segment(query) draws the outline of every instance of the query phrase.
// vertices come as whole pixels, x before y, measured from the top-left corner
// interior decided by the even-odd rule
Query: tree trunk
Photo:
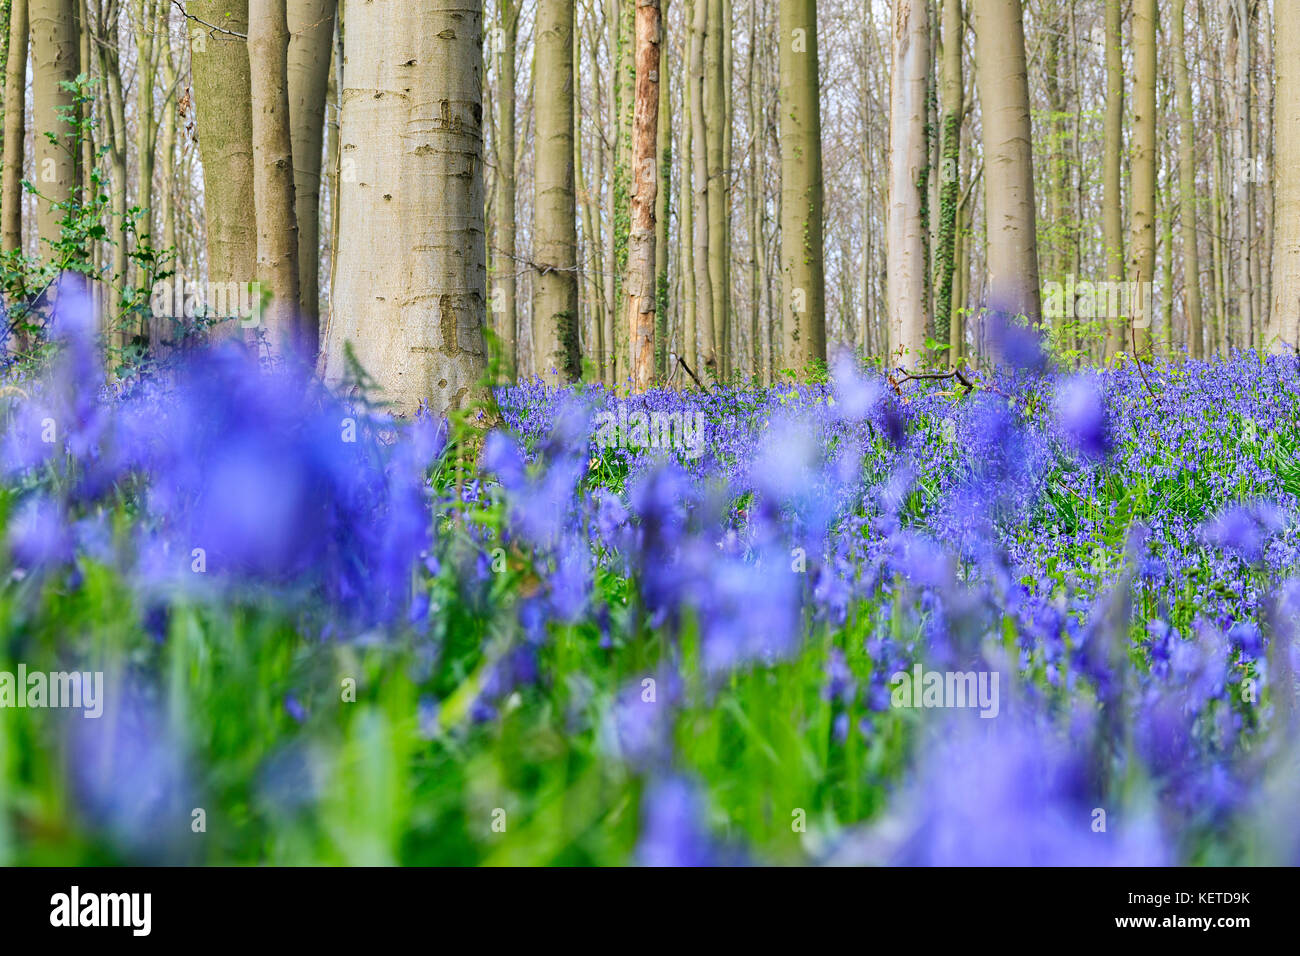
[[[342,95],[341,153],[351,172],[340,177],[340,240],[332,301],[335,312],[326,344],[326,380],[338,382],[350,374],[350,352],[400,414],[411,415],[424,403],[436,417],[489,397],[482,385],[486,370],[484,192],[483,185],[481,15],[478,8],[443,0],[407,0],[346,7],[345,66]],[[559,37],[567,47],[572,33],[566,27]]]
[[[1124,249],[1121,187],[1121,164],[1123,148],[1122,130],[1124,107],[1123,55],[1122,50],[1122,17],[1120,0],[1106,0],[1105,27],[1106,93],[1103,126],[1103,205],[1102,214],[1106,264],[1106,279],[1120,282],[1124,277]],[[1105,341],[1105,356],[1108,360],[1125,348],[1122,329],[1118,320],[1112,316],[1104,319]]]
[[[1012,316],[1024,316],[1036,325],[1040,317],[1039,287],[1032,152],[1032,135],[1021,7],[1019,0],[980,0],[976,3],[977,75],[983,125],[985,198],[988,239],[987,259],[988,275],[987,306]]]
[[[657,134],[659,101],[660,25],[659,0],[636,0],[634,39],[635,85],[632,158],[633,183],[630,207],[630,227],[627,270],[624,285],[629,343],[631,387],[635,393],[649,389],[654,376],[654,341],[656,298],[655,214],[658,186]]]
[[[697,374],[716,380],[720,375],[710,264],[710,238],[711,228],[709,193],[713,186],[709,179],[708,156],[708,137],[705,118],[705,45],[708,26],[709,0],[693,0],[693,16],[690,61],[692,143],[694,207],[693,214],[693,256],[695,295],[695,314],[700,353],[700,368],[696,369]]]
[[[1195,163],[1195,149],[1192,94],[1186,59],[1184,28],[1185,0],[1173,0],[1171,44],[1179,126],[1179,185],[1183,264],[1189,356],[1193,359],[1202,359],[1205,353],[1203,340],[1196,210],[1197,201]]]
[[[125,115],[125,99],[122,87],[119,54],[119,8],[117,0],[110,0],[98,8],[96,27],[98,34],[95,46],[103,84],[103,113],[110,166],[112,268],[109,282],[119,297],[125,295],[129,284],[128,269],[128,245],[129,239],[128,212],[127,125]],[[110,320],[110,341],[120,347],[129,342],[128,331]]]
[[[534,346],[537,371],[548,381],[577,381],[581,375],[578,328],[576,211],[573,166],[574,101],[573,96],[574,6],[565,0],[540,0],[537,13],[535,71],[539,77],[554,77],[559,82],[549,95],[537,95],[535,109],[535,157],[534,260],[538,272],[535,297]]]
[[[493,49],[497,56],[497,121],[495,193],[494,208],[495,217],[494,284],[492,303],[497,316],[503,370],[507,381],[514,381],[517,373],[517,334],[516,183],[515,172],[516,152],[515,97],[516,75],[515,59],[520,6],[515,0],[499,0],[499,49]]]
[[[802,377],[810,363],[826,361],[825,304],[823,238],[823,192],[816,8],[814,0],[780,0],[780,136],[782,167],[781,242],[783,293],[784,365]]]
[[[1131,343],[1138,356],[1147,357],[1151,350],[1152,297],[1145,291],[1153,287],[1156,244],[1155,222],[1156,176],[1156,0],[1133,0],[1133,37],[1135,72],[1131,175],[1131,241],[1129,280],[1140,293],[1129,297],[1127,316],[1132,326]]]
[[[1300,165],[1293,160],[1300,152],[1300,21],[1292,16],[1277,16],[1274,36],[1275,86],[1274,119],[1275,151],[1284,160],[1277,164],[1274,183],[1275,219],[1272,253],[1272,277],[1273,297],[1266,346],[1273,352],[1300,352]]]
[[[337,0],[289,0],[286,13],[290,35],[287,54],[287,77],[295,214],[298,232],[297,253],[299,293],[299,327],[308,362],[314,362],[320,340],[320,207],[322,151],[326,102]]]
[[[153,183],[158,126],[154,97],[159,55],[165,48],[166,36],[156,39],[160,22],[158,3],[154,0],[136,0],[132,9],[137,53],[136,80],[136,124],[135,137],[137,172],[136,206],[141,210],[139,233],[151,246],[157,247],[157,235],[154,229],[154,212]],[[167,176],[173,174],[170,168],[164,171]]]
[[[211,285],[251,284],[257,271],[257,231],[253,215],[252,105],[248,48],[246,40],[217,31],[192,30],[190,43],[198,141],[204,180],[204,219],[206,227],[207,277]],[[220,25],[232,33],[248,34],[248,0],[190,0],[186,11],[203,22]],[[224,320],[216,333],[221,336],[240,335],[240,326],[233,311],[217,318]]]
[[[583,353],[595,356],[595,370],[600,381],[604,381],[605,370],[603,364],[606,351],[604,329],[604,303],[600,268],[588,269],[588,264],[598,264],[599,234],[599,211],[586,182],[583,165],[582,85],[581,81],[585,66],[581,61],[581,31],[575,17],[575,50],[573,76],[574,88],[574,162],[576,201],[581,205],[583,242],[579,246],[580,275],[584,275],[583,286],[585,290],[590,326],[590,334]],[[517,344],[516,349],[517,355],[523,346]],[[598,148],[597,157],[599,165],[601,153]]]
[[[681,97],[683,117],[681,139],[682,146],[679,181],[680,238],[679,245],[682,251],[679,260],[682,279],[682,335],[679,353],[691,370],[699,369],[697,339],[697,297],[694,247],[696,232],[694,213],[695,204],[693,171],[697,147],[693,139],[696,123],[693,103],[697,87],[693,61],[695,0],[686,0],[683,21],[687,33],[686,50],[686,82],[682,85]]]
[[[297,316],[300,298],[298,263],[298,230],[295,213],[294,170],[291,140],[287,75],[288,33],[286,0],[250,0],[248,43],[251,77],[254,208],[256,212],[256,242],[258,277],[270,294],[269,302],[263,306],[262,322],[271,347],[276,353],[289,347],[300,349],[304,358],[312,360],[316,351],[300,334]]]
[[[964,110],[962,64],[963,18],[961,0],[944,0],[942,21],[943,35],[941,92],[943,109],[941,159],[939,171],[940,185],[936,258],[937,289],[935,319],[935,337],[941,343],[950,344],[947,360],[954,362],[957,356],[950,345],[958,203],[961,183],[960,172],[961,127]]]
[[[672,133],[669,50],[667,45],[668,1],[663,0],[660,21],[659,99],[656,137],[658,148],[658,180],[655,213],[655,266],[656,286],[655,339],[655,376],[662,383],[668,374],[670,256],[669,252],[672,155]]]
[[[177,233],[176,226],[176,191],[182,178],[179,172],[176,150],[178,117],[178,100],[177,75],[170,41],[171,5],[163,2],[159,8],[158,24],[164,41],[161,46],[159,63],[162,71],[164,101],[162,117],[159,127],[159,152],[164,170],[161,193],[158,197],[158,215],[156,220],[161,232],[160,242],[154,244],[164,253],[171,249],[176,256]],[[166,317],[152,316],[149,329],[150,348],[160,349],[173,343],[172,322]],[[178,256],[174,261],[173,268],[181,261]]]
[[[34,181],[39,194],[37,202],[37,222],[42,255],[48,254],[61,237],[61,222],[65,211],[59,207],[74,197],[79,152],[71,140],[74,131],[65,118],[65,111],[74,106],[74,94],[62,85],[76,80],[79,59],[79,42],[76,30],[78,20],[75,0],[30,0],[34,142]]]
[[[713,349],[718,362],[718,375],[725,378],[729,372],[728,325],[729,298],[727,294],[725,267],[729,242],[725,224],[725,207],[727,200],[727,182],[723,150],[725,98],[723,42],[724,30],[722,0],[706,0],[708,19],[705,37],[704,72],[704,111],[708,181],[709,271],[714,335]]]
[[[751,140],[748,161],[748,181],[746,195],[746,215],[749,232],[749,299],[752,376],[753,382],[762,383],[764,375],[762,348],[762,316],[761,303],[763,250],[762,157],[762,138],[759,131],[760,119],[757,74],[755,70],[756,46],[758,42],[757,19],[758,0],[752,0],[749,12],[749,38],[747,50],[745,87],[746,91],[748,130]]]
[[[28,29],[27,0],[11,0],[4,97],[3,185],[0,206],[3,210],[1,230],[3,251],[8,253],[22,250],[22,188],[25,130],[25,83],[28,55]]]
[[[925,275],[925,247],[928,240],[923,221],[923,193],[928,166],[927,132],[927,94],[930,57],[928,11],[926,0],[895,0],[892,32],[892,79],[890,85],[890,149],[889,196],[886,255],[888,283],[889,347],[891,364],[915,366],[924,359],[927,306]]]

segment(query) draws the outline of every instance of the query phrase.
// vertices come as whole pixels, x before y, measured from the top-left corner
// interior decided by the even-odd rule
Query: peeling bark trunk
[[[633,190],[631,198],[628,262],[624,288],[630,351],[632,390],[640,393],[649,388],[654,376],[654,345],[656,298],[655,208],[658,192],[658,167],[657,142],[660,75],[660,0],[636,0],[634,47],[636,78],[633,118],[633,139],[632,154]]]

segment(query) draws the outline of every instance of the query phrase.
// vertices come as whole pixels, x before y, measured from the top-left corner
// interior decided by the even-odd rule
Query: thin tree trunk
[[[578,326],[576,207],[573,168],[574,102],[573,92],[574,8],[567,0],[540,0],[537,11],[535,69],[537,76],[561,78],[560,86],[549,95],[537,97],[535,107],[535,150],[534,259],[537,270],[535,301],[534,346],[539,373],[549,381],[577,381],[581,375]]]
[[[1300,20],[1293,16],[1279,16],[1276,21],[1274,39],[1275,81],[1274,120],[1275,150],[1284,160],[1276,166],[1274,189],[1276,222],[1271,253],[1273,297],[1266,346],[1273,352],[1295,352],[1300,350],[1300,166],[1293,159],[1300,154]]]
[[[1146,290],[1153,284],[1156,246],[1155,222],[1156,182],[1156,0],[1133,0],[1133,37],[1135,72],[1134,89],[1133,143],[1131,167],[1131,249],[1129,259],[1129,279],[1139,291],[1132,299],[1126,312],[1132,325],[1131,343],[1139,356],[1146,357],[1152,349],[1151,316],[1152,301]]]
[[[702,350],[702,366],[695,371],[716,380],[720,375],[714,308],[715,302],[710,271],[711,225],[709,193],[713,186],[709,177],[708,154],[709,139],[705,119],[705,46],[708,24],[709,0],[693,0],[693,17],[690,65],[694,208],[693,214],[694,240],[695,313],[699,346]]]
[[[757,21],[758,0],[751,0],[749,11],[749,39],[747,47],[745,86],[747,106],[747,122],[751,145],[748,166],[748,180],[746,192],[746,215],[749,233],[749,295],[752,377],[755,382],[762,383],[764,369],[761,338],[762,320],[760,304],[762,284],[762,212],[760,194],[762,183],[761,161],[762,157],[761,138],[758,130],[760,111],[758,100],[757,74],[755,70],[756,46],[758,42]]]
[[[120,300],[126,296],[129,284],[128,267],[128,242],[130,234],[128,220],[127,126],[125,116],[125,102],[121,80],[118,46],[119,32],[118,23],[120,10],[117,0],[109,0],[98,8],[96,26],[98,33],[97,47],[100,72],[104,82],[104,120],[110,165],[112,269],[110,284]],[[110,342],[121,348],[129,343],[128,331],[110,322]]]
[[[1179,187],[1182,236],[1182,253],[1189,355],[1193,359],[1202,359],[1205,353],[1203,340],[1196,210],[1197,205],[1193,103],[1186,59],[1184,28],[1185,0],[1173,0],[1171,44],[1179,126]]]
[[[604,321],[604,302],[598,268],[588,270],[588,264],[596,265],[599,245],[599,216],[586,181],[583,167],[582,116],[581,80],[583,72],[580,44],[582,33],[575,21],[575,50],[573,76],[574,90],[574,162],[576,201],[581,205],[584,246],[578,250],[590,318],[591,334],[585,353],[596,357],[596,372],[599,379],[605,382],[603,360],[605,352]]]
[[[190,43],[198,141],[204,180],[204,213],[208,283],[224,286],[234,283],[246,286],[254,280],[257,268],[257,230],[250,212],[254,207],[253,184],[251,81],[247,41],[218,31],[193,31]],[[248,0],[190,0],[186,11],[203,22],[222,25],[231,33],[248,34]],[[224,321],[217,334],[229,337],[240,333],[235,311],[214,317]]]
[[[679,181],[680,241],[681,255],[679,259],[683,285],[682,304],[682,339],[680,353],[691,370],[698,369],[697,324],[695,273],[694,168],[696,148],[693,138],[693,131],[696,125],[693,102],[697,87],[693,64],[694,37],[693,20],[696,0],[686,0],[683,21],[687,30],[686,81],[682,86],[681,99],[683,107],[682,141]]]
[[[633,181],[630,208],[630,226],[627,270],[624,285],[626,300],[626,323],[629,340],[631,388],[635,393],[649,389],[654,376],[654,342],[656,299],[655,212],[658,189],[657,133],[658,129],[660,44],[660,10],[658,0],[637,0],[634,33],[635,85],[632,158]]]
[[[962,64],[963,18],[961,0],[943,0],[942,33],[943,49],[941,90],[943,111],[942,128],[942,159],[940,165],[940,188],[936,260],[937,288],[935,318],[935,337],[941,343],[949,343],[948,361],[956,360],[951,342],[952,300],[958,203],[961,183],[959,172],[962,118],[964,114]]]
[[[722,244],[722,273],[723,279],[725,332],[724,339],[727,376],[731,377],[739,371],[742,365],[744,328],[732,319],[735,308],[733,282],[733,245],[734,227],[733,204],[736,178],[733,164],[734,132],[734,54],[733,47],[734,15],[733,0],[722,0],[722,73],[723,81],[721,162],[723,185],[722,191],[723,233],[727,240]]]
[[[163,80],[164,102],[159,132],[159,152],[164,170],[161,193],[158,198],[158,212],[157,221],[161,230],[161,250],[176,255],[176,195],[179,165],[176,154],[178,107],[177,73],[172,57],[170,27],[171,5],[163,2],[159,9],[158,23],[163,41],[160,53],[160,63]],[[167,317],[153,316],[150,321],[149,340],[151,348],[158,349],[171,345],[174,339],[171,321]]]
[[[286,0],[250,0],[248,43],[251,73],[254,208],[257,222],[256,246],[259,281],[266,284],[271,298],[263,308],[263,323],[272,349],[277,352],[291,346],[302,350],[306,359],[313,359],[316,351],[300,334],[297,316],[300,300],[298,261],[298,229],[295,212],[294,164],[292,155],[287,70],[289,37]]]
[[[495,248],[492,253],[494,284],[492,303],[496,318],[504,375],[507,381],[515,381],[517,373],[517,352],[516,209],[516,56],[519,10],[516,0],[498,0],[498,27],[494,34],[499,40],[495,48],[497,84],[496,163],[494,213]]]
[[[79,42],[76,30],[78,20],[75,0],[30,0],[31,49],[33,82],[34,178],[39,195],[37,202],[37,223],[42,255],[46,255],[61,236],[62,207],[74,196],[79,152],[71,138],[74,132],[63,114],[74,105],[74,94],[63,85],[76,79],[79,59]]]
[[[166,39],[161,43],[156,40],[159,24],[159,10],[157,0],[135,0],[132,10],[136,45],[136,124],[135,131],[137,190],[136,206],[141,210],[139,235],[151,245],[157,247],[157,234],[154,229],[153,184],[158,126],[154,97],[159,57]],[[168,168],[164,173],[169,176],[172,171]]]
[[[286,13],[290,35],[287,56],[287,79],[295,212],[298,233],[297,252],[301,338],[309,361],[314,363],[320,340],[320,210],[322,150],[327,93],[337,0],[289,0]]]
[[[1124,276],[1124,248],[1121,185],[1122,136],[1124,88],[1122,50],[1122,16],[1120,0],[1105,0],[1105,35],[1106,91],[1103,130],[1103,205],[1102,214],[1106,264],[1106,279],[1119,282]],[[1105,340],[1105,357],[1109,359],[1124,349],[1123,332],[1114,316],[1104,318]]]
[[[927,301],[926,290],[925,247],[928,240],[923,219],[923,205],[929,161],[927,138],[927,98],[930,63],[928,5],[924,0],[896,0],[892,30],[892,77],[890,85],[890,150],[889,195],[886,254],[887,260],[890,364],[916,366],[925,359]]]
[[[2,241],[4,253],[22,250],[22,186],[25,132],[26,90],[26,75],[28,55],[28,31],[27,0],[11,0],[4,97],[3,185],[0,206],[3,210]]]
[[[826,361],[826,339],[823,236],[823,192],[816,8],[814,0],[780,0],[780,124],[782,201],[781,206],[784,354],[785,366],[801,377],[812,363]]]
[[[709,273],[712,298],[713,348],[718,364],[718,374],[724,378],[730,374],[729,323],[730,306],[726,272],[730,238],[726,226],[726,204],[728,200],[728,171],[725,166],[724,147],[726,96],[724,45],[725,24],[723,0],[708,0],[708,23],[705,38],[704,106],[708,179]]]
[[[497,323],[504,377],[509,383],[518,379],[519,325],[518,315],[517,198],[516,60],[520,5],[516,0],[499,0],[499,27],[500,47],[497,51],[497,162],[495,182],[496,241],[495,260],[496,294],[493,299],[494,307],[498,312]],[[580,162],[580,152],[575,152],[575,160]],[[575,151],[579,148],[575,134]]]
[[[663,0],[660,21],[659,97],[656,138],[658,146],[658,181],[655,214],[655,273],[656,277],[655,376],[661,382],[666,379],[668,372],[667,358],[669,341],[669,293],[670,259],[669,251],[672,159],[672,133],[669,49],[666,39],[668,31],[668,1]]]
[[[983,124],[985,199],[988,240],[988,281],[987,302],[991,309],[1039,323],[1040,310],[1032,151],[1032,135],[1021,7],[1019,0],[981,0],[976,4],[977,72]]]

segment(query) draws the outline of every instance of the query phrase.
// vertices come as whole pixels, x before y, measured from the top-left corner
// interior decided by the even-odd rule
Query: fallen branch
[[[1139,355],[1136,340],[1135,326],[1130,322],[1131,340],[1133,344],[1133,355],[1145,386],[1153,399],[1158,401],[1158,397],[1152,388],[1147,378],[1143,364]]]
[[[955,368],[949,372],[939,373],[904,373],[902,378],[896,379],[891,375],[886,378],[897,393],[901,394],[900,386],[908,381],[921,380],[945,380],[954,378],[965,388],[969,391],[973,391],[974,386],[959,369]]]
[[[698,378],[695,374],[685,362],[682,356],[678,355],[677,357],[677,361],[701,390],[708,392],[710,391]]]

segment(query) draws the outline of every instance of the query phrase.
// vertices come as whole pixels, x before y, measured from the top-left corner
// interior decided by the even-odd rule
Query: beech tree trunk
[[[340,144],[344,173],[340,176],[339,245],[332,300],[334,311],[326,344],[326,379],[338,383],[351,373],[349,352],[382,390],[380,394],[399,414],[412,415],[422,403],[439,416],[486,398],[484,185],[483,180],[481,8],[454,0],[382,0],[364,5],[347,4]]]
[[[1182,254],[1189,357],[1202,360],[1204,354],[1196,207],[1197,203],[1195,160],[1195,133],[1191,87],[1187,65],[1184,29],[1185,0],[1173,0],[1171,44],[1179,129],[1179,187],[1182,236]]]
[[[22,187],[25,131],[26,81],[28,42],[27,0],[12,0],[10,11],[8,56],[6,65],[4,99],[3,185],[0,189],[0,220],[0,244],[6,253],[22,249]]]
[[[535,97],[535,183],[533,257],[538,274],[535,284],[533,340],[538,373],[547,381],[577,381],[581,375],[578,326],[576,203],[573,166],[574,106],[573,90],[574,28],[574,6],[567,0],[539,0],[536,29],[535,71],[538,76],[555,78],[550,92]]]
[[[257,231],[250,211],[254,209],[251,86],[248,47],[244,39],[217,31],[199,31],[190,44],[198,142],[204,178],[204,219],[206,227],[207,276],[210,284],[253,283],[257,269]],[[248,35],[248,0],[189,0],[187,12],[207,23],[220,25],[232,33]],[[219,337],[240,335],[240,325],[233,313],[214,331]]]
[[[287,55],[287,79],[293,176],[295,219],[298,231],[297,252],[299,294],[299,326],[308,361],[314,361],[320,338],[319,302],[321,166],[326,102],[337,0],[289,0],[286,13],[290,36]]]
[[[1106,280],[1119,281],[1124,278],[1124,248],[1121,188],[1122,133],[1124,88],[1122,46],[1122,18],[1120,0],[1105,0],[1105,41],[1106,87],[1103,128],[1102,167],[1103,178],[1102,221],[1106,260]],[[1104,319],[1104,355],[1108,360],[1125,348],[1123,330],[1115,316]]]
[[[927,145],[927,95],[930,60],[927,3],[923,0],[895,0],[892,36],[892,80],[890,86],[890,148],[889,197],[886,251],[890,362],[913,367],[924,358],[927,308],[925,273],[927,235],[923,223],[922,205],[928,164]]]
[[[40,195],[37,201],[37,223],[42,256],[48,255],[51,246],[59,241],[64,211],[57,207],[71,200],[77,187],[78,149],[72,141],[73,127],[65,118],[65,111],[74,106],[74,94],[63,86],[76,79],[79,60],[78,22],[76,0],[30,0],[34,142],[34,167],[32,179]]]
[[[802,377],[811,362],[826,362],[826,350],[823,227],[823,191],[816,7],[815,0],[780,0],[779,14],[781,189],[781,258],[783,302],[784,367]]]
[[[1022,316],[1037,325],[1040,315],[1040,301],[1032,152],[1032,133],[1023,29],[1020,0],[978,0],[975,4],[977,81],[982,111],[988,270],[987,306],[1011,316]]]
[[[1300,352],[1300,165],[1294,159],[1300,155],[1300,20],[1293,16],[1277,16],[1275,26],[1275,47],[1276,79],[1274,113],[1276,154],[1283,159],[1277,163],[1274,186],[1275,206],[1275,224],[1271,254],[1273,299],[1266,345],[1272,352]]]
[[[1152,347],[1153,297],[1144,293],[1153,284],[1156,246],[1156,0],[1133,0],[1133,38],[1135,70],[1131,173],[1131,243],[1129,281],[1141,284],[1133,287],[1143,292],[1128,298],[1129,343],[1140,357],[1148,357]]]
[[[306,351],[307,343],[300,336],[297,315],[299,307],[298,234],[295,211],[294,168],[291,144],[287,66],[289,38],[286,0],[250,0],[248,44],[250,57],[253,141],[253,183],[257,228],[256,243],[258,276],[271,296],[263,307],[262,320],[270,346],[275,352],[290,347],[303,349],[304,358],[314,358],[315,348]]]

